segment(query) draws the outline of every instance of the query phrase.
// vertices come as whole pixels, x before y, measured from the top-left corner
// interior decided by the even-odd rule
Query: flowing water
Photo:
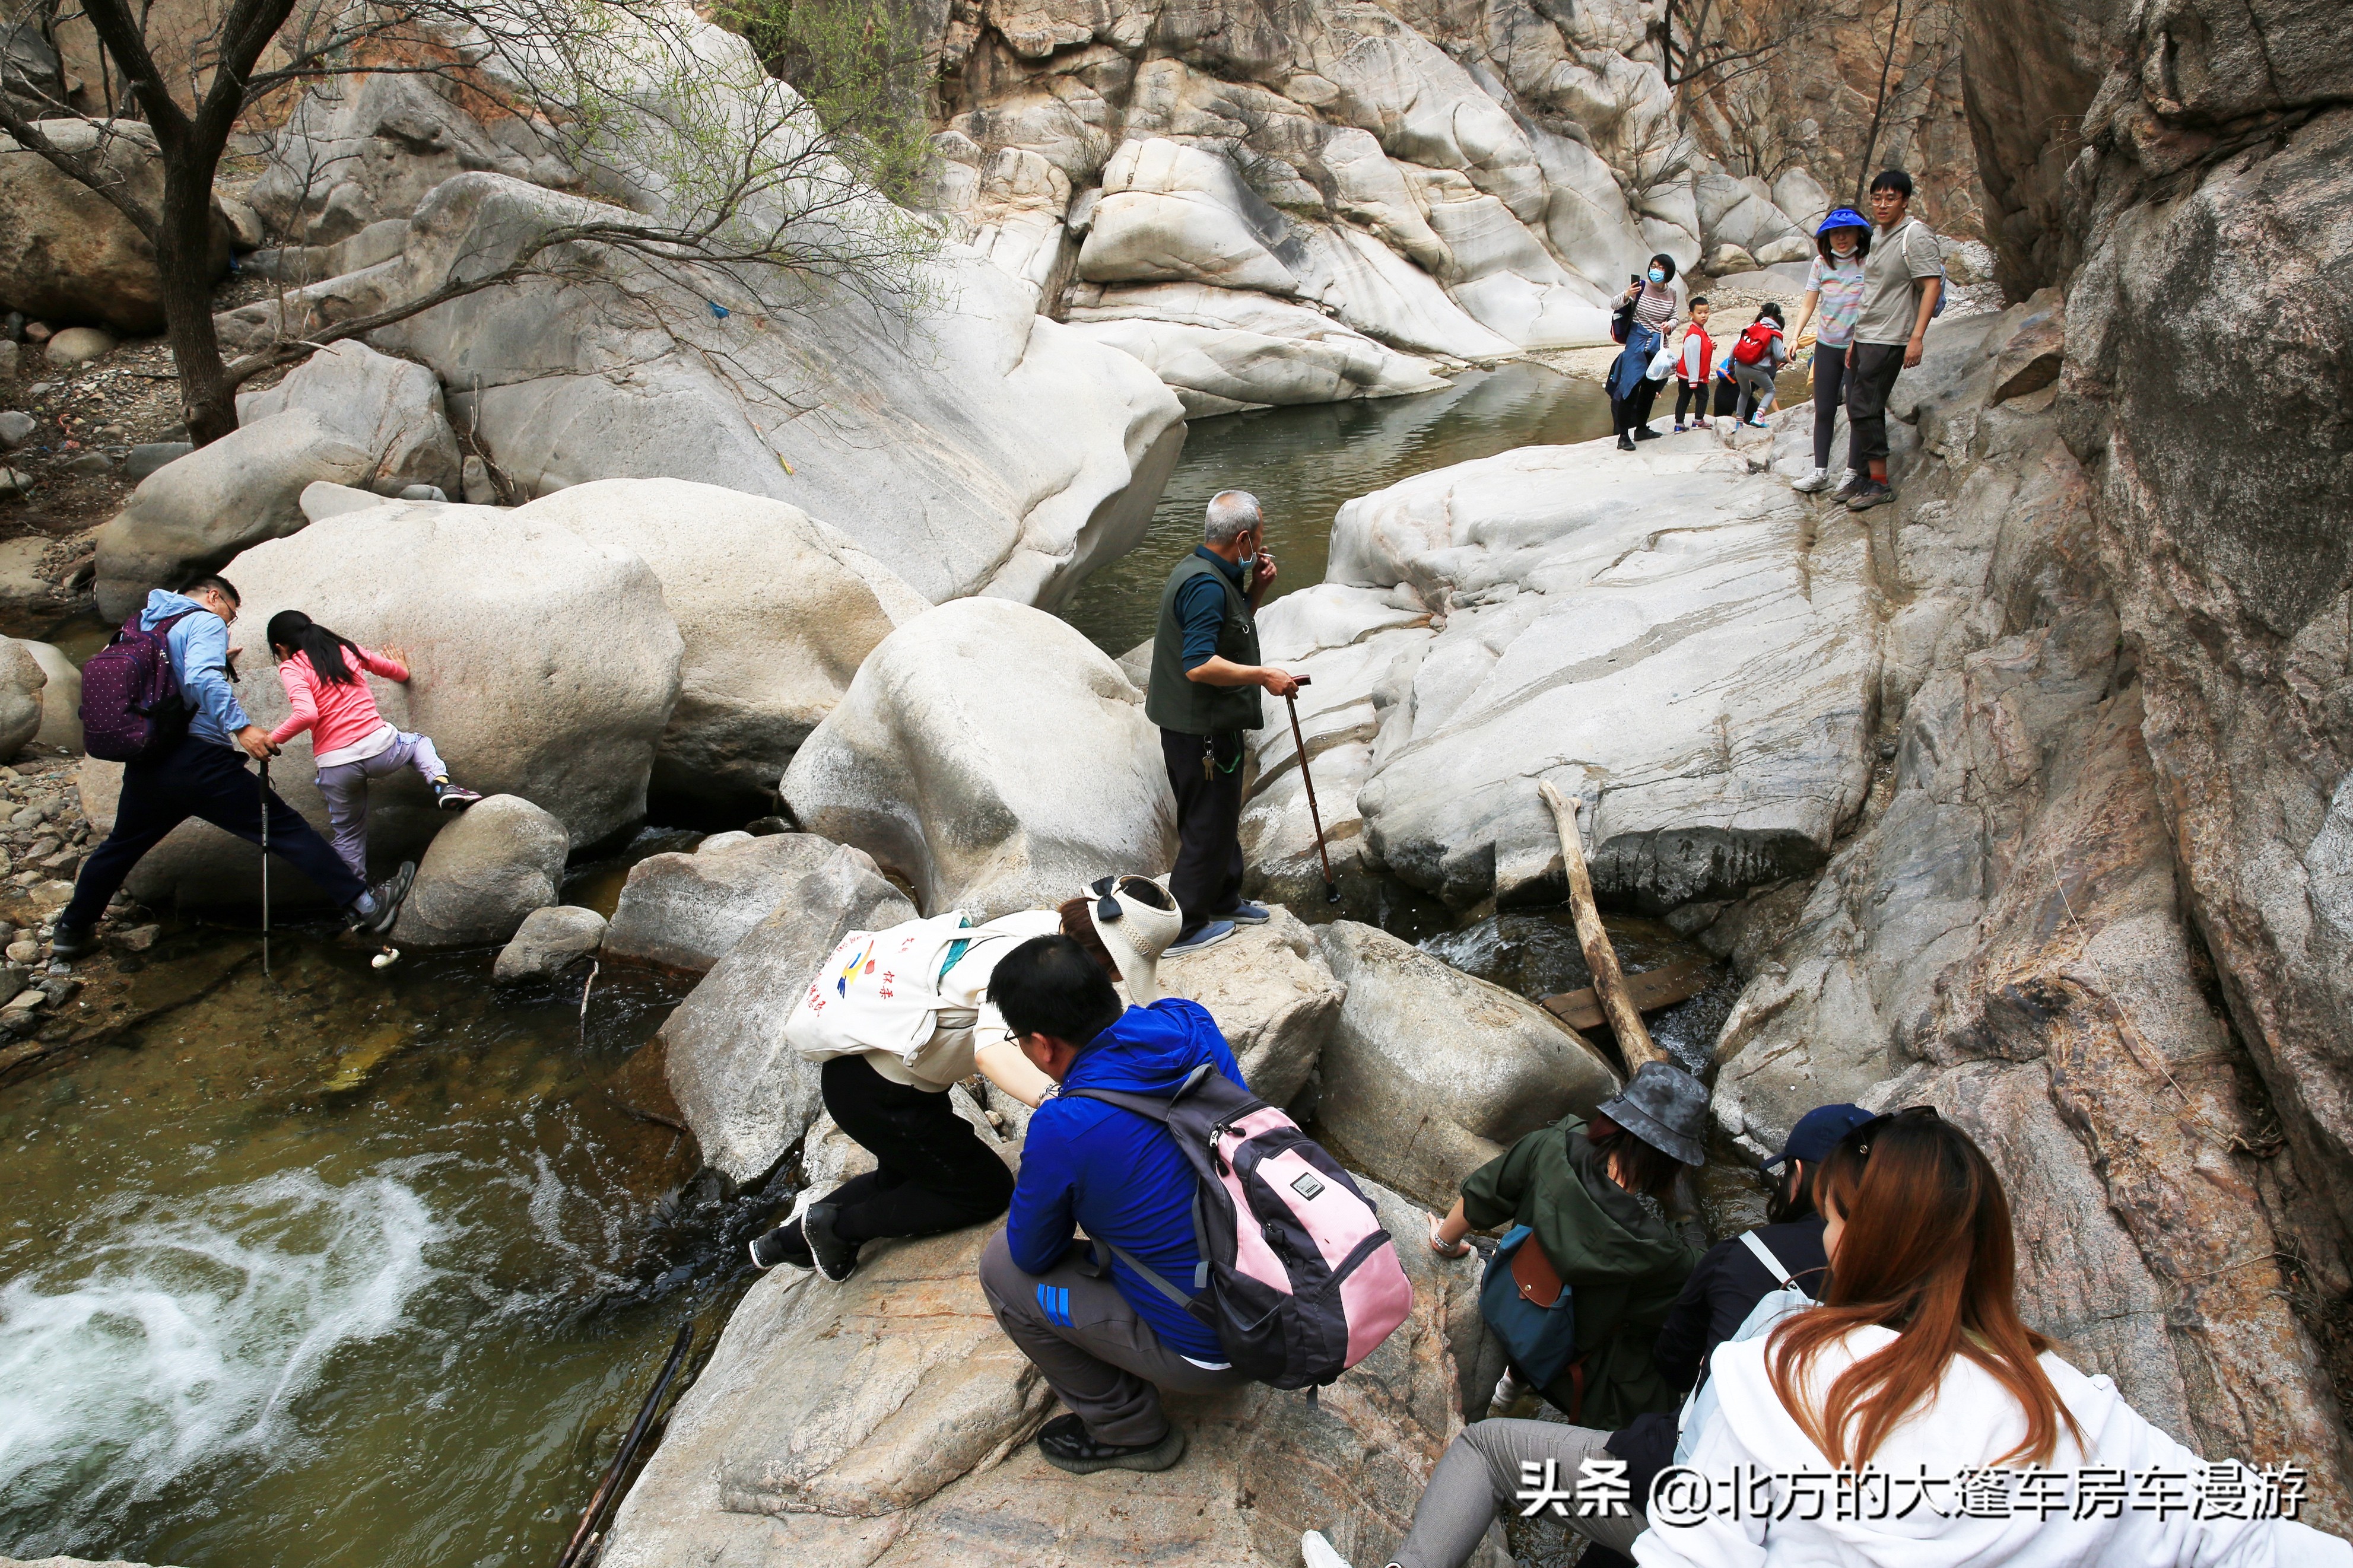
[[[1609,435],[1611,426],[1605,389],[1532,363],[1515,363],[1490,371],[1468,371],[1444,390],[1418,396],[1279,408],[1196,421],[1144,540],[1134,551],[1087,577],[1064,616],[1105,651],[1117,657],[1153,635],[1161,591],[1172,564],[1199,543],[1206,503],[1219,490],[1236,487],[1259,496],[1266,520],[1267,542],[1281,569],[1271,597],[1323,581],[1329,531],[1342,503],[1419,473],[1528,445],[1568,444]]]
[[[580,973],[512,993],[491,987],[487,951],[412,958],[375,973],[361,951],[314,933],[280,935],[272,978],[260,976],[249,933],[199,927],[172,933],[146,960],[160,974],[211,965],[225,976],[197,1001],[0,1091],[9,1203],[0,1227],[0,1554],[134,1558],[200,1568],[412,1568],[552,1563],[683,1319],[692,1317],[705,1350],[747,1282],[740,1239],[781,1190],[723,1205],[644,1089],[644,1045],[686,987],[654,975],[603,973],[582,1013]],[[1233,416],[1198,424],[1144,547],[1089,580],[1070,616],[1113,653],[1147,637],[1167,564],[1198,539],[1201,508],[1217,489],[1238,484],[1263,498],[1284,592],[1321,580],[1325,534],[1340,502],[1417,472],[1528,444],[1585,440],[1609,428],[1601,389],[1528,364],[1476,374],[1426,397]],[[1517,914],[1453,937],[1461,963],[1527,991],[1567,973],[1512,956],[1534,940]],[[567,897],[608,909],[628,859],[693,837],[649,831],[620,859],[575,870]],[[95,624],[58,628],[84,654],[103,637]]]

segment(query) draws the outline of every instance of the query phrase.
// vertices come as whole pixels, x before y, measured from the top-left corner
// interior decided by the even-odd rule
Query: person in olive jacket
[[[1687,1073],[1662,1062],[1645,1063],[1620,1094],[1601,1103],[1590,1122],[1573,1115],[1518,1140],[1505,1154],[1472,1173],[1453,1210],[1434,1226],[1432,1246],[1455,1254],[1466,1231],[1524,1223],[1570,1292],[1575,1312],[1576,1360],[1541,1392],[1577,1424],[1608,1432],[1645,1413],[1673,1409],[1683,1393],[1661,1373],[1652,1352],[1658,1335],[1701,1254],[1668,1220],[1662,1203],[1683,1171],[1703,1164],[1706,1089]],[[1495,1403],[1506,1406],[1521,1391],[1509,1376]]]

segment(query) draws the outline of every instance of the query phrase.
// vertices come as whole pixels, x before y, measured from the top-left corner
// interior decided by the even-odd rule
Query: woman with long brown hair
[[[1924,1106],[1878,1119],[1850,1132],[1821,1167],[1817,1186],[1832,1278],[1822,1305],[1785,1318],[1769,1333],[1721,1345],[1710,1363],[1717,1408],[1697,1433],[1690,1467],[1702,1479],[1771,1474],[1774,1508],[1662,1509],[1657,1495],[1633,1554],[1642,1568],[1750,1568],[1784,1563],[1899,1568],[1991,1568],[1995,1565],[2237,1568],[2353,1567],[2353,1545],[2282,1518],[2214,1517],[2213,1499],[2240,1499],[2242,1515],[2261,1513],[2262,1479],[2240,1466],[2210,1466],[2132,1411],[2105,1377],[2080,1374],[2018,1315],[2011,1215],[1993,1166],[1966,1134]],[[1820,1507],[1791,1494],[1808,1474],[1820,1476]],[[2101,1504],[2115,1476],[2115,1508]]]

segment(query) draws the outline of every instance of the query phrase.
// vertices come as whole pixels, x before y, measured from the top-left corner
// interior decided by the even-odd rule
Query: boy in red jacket
[[[1715,345],[1704,330],[1711,308],[1705,296],[1699,296],[1690,300],[1690,318],[1677,363],[1678,393],[1673,429],[1680,434],[1686,429],[1685,412],[1697,405],[1688,427],[1696,429],[1704,426],[1708,416],[1709,386]]]

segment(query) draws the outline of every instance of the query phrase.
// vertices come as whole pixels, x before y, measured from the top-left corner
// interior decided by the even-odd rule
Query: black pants
[[[1850,425],[1849,466],[1858,476],[1867,476],[1873,460],[1884,465],[1889,454],[1885,407],[1903,366],[1906,346],[1857,342],[1850,347],[1846,374],[1846,398]]]
[[[828,1058],[821,1067],[821,1093],[826,1109],[845,1133],[878,1158],[878,1170],[853,1178],[824,1199],[839,1206],[835,1234],[853,1244],[881,1237],[927,1236],[983,1223],[1007,1212],[1014,1186],[1014,1175],[951,1106],[948,1094],[899,1084],[882,1076],[861,1056]]]
[[[1813,399],[1815,414],[1813,436],[1814,468],[1828,468],[1837,412],[1844,398],[1846,362],[1850,347],[1823,345],[1817,342],[1813,363]]]
[[[1180,843],[1170,887],[1184,920],[1180,941],[1211,920],[1238,906],[1245,868],[1237,833],[1242,804],[1242,739],[1240,732],[1206,737],[1161,730],[1165,763],[1176,803]],[[1210,776],[1204,776],[1205,749],[1213,764]]]
[[[1696,407],[1697,421],[1703,422],[1707,418],[1710,395],[1706,384],[1694,384],[1679,380],[1674,416],[1675,422],[1680,426],[1685,422],[1686,411]]]
[[[1621,436],[1628,435],[1647,425],[1661,383],[1643,377],[1637,384],[1633,392],[1624,398],[1611,397],[1614,433]]]
[[[84,931],[93,926],[138,861],[182,823],[193,816],[259,846],[264,813],[258,776],[246,769],[243,752],[190,735],[159,760],[125,765],[115,822],[109,836],[81,868],[73,897],[59,918],[62,922]],[[349,906],[365,891],[365,886],[322,836],[272,791],[268,794],[269,849],[299,868],[336,907]]]

